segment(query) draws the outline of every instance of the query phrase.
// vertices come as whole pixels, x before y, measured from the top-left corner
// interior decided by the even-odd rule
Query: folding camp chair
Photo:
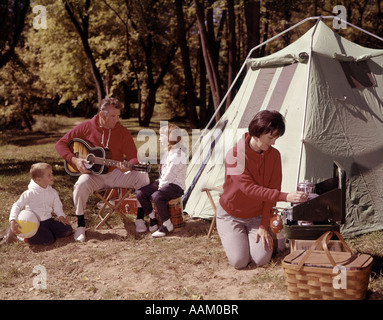
[[[216,210],[217,212],[216,206],[213,200],[211,193],[211,191],[215,191],[219,192],[219,196],[222,194],[223,190],[222,186],[217,186],[219,187],[204,188],[200,191],[202,192],[206,192],[214,212],[214,214],[208,233],[208,237],[209,239],[211,235],[216,223]]]
[[[103,224],[107,224],[110,228],[111,226],[107,222],[113,213],[117,213],[119,215],[128,222],[130,221],[127,217],[123,212],[124,211],[121,207],[124,201],[129,195],[133,189],[111,188],[104,189],[98,190],[94,192],[94,195],[98,197],[103,203],[98,213],[98,216],[101,220],[97,225],[95,229],[99,229]],[[105,210],[109,208],[111,210],[106,214],[104,214]]]

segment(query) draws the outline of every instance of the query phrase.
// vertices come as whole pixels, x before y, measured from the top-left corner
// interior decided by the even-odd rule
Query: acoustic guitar
[[[142,163],[136,164],[132,164],[128,162],[124,161],[118,161],[109,159],[110,154],[109,150],[101,147],[94,147],[89,143],[79,138],[75,138],[67,145],[76,158],[86,159],[89,162],[84,166],[93,173],[98,175],[103,174],[107,172],[109,166],[116,166],[121,163],[126,167],[131,170],[138,171],[150,172],[150,163],[146,164]],[[69,175],[73,176],[77,176],[81,175],[77,168],[73,166],[65,160],[64,165],[65,170]]]

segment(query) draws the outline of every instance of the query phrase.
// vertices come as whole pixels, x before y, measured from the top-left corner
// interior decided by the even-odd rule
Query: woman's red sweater
[[[225,181],[223,187],[223,193],[220,198],[220,203],[223,209],[228,213],[233,216],[241,218],[250,218],[262,215],[261,228],[268,229],[272,206],[275,206],[277,201],[286,201],[287,193],[281,192],[282,170],[280,152],[271,146],[266,152],[258,153],[249,147],[249,143],[251,136],[247,132],[228,153],[225,160]]]

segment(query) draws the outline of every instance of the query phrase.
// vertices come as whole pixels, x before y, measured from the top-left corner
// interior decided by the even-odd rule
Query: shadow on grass
[[[372,272],[378,275],[382,274],[383,270],[383,257],[378,255],[372,255],[373,259]]]
[[[90,229],[86,231],[87,242],[91,243],[96,240],[99,241],[105,241],[112,240],[121,241],[125,241],[127,237],[113,233],[97,232],[99,231]],[[49,245],[29,245],[30,249],[34,252],[40,252],[53,250],[67,245],[75,242],[74,238],[72,233],[70,236],[64,238],[60,238],[56,240],[53,244]]]
[[[29,172],[31,165],[37,162],[37,161],[28,160],[8,159],[1,164],[0,169],[0,175],[4,175],[11,176],[19,175],[22,173]],[[52,165],[55,176],[60,176],[67,175],[63,166],[63,161],[57,160],[55,161],[49,161],[49,165],[50,163]],[[42,159],[41,161],[47,161],[43,159]]]
[[[62,133],[52,132],[30,132],[18,131],[14,131],[6,134],[6,143],[11,145],[22,146],[20,147],[26,146],[39,145],[51,143],[55,144],[63,135]]]
[[[62,134],[54,132],[27,132],[16,130],[14,131],[5,133],[1,138],[3,144],[16,146],[19,147],[33,147],[26,149],[21,149],[22,153],[18,152],[18,155],[9,157],[8,155],[4,158],[0,160],[1,165],[0,168],[0,175],[13,176],[29,172],[31,165],[37,162],[35,158],[34,152],[36,149],[36,154],[42,154],[41,158],[41,162],[49,162],[53,167],[56,175],[64,175],[65,173],[63,166],[63,161],[60,161],[55,151],[43,153],[43,149],[39,149],[39,146],[49,144],[55,144]]]

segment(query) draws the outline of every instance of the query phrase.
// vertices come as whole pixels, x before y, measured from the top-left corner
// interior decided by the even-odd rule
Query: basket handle
[[[340,233],[338,231],[332,230],[334,231],[328,231],[319,237],[310,248],[303,257],[299,264],[298,265],[298,271],[300,271],[306,261],[311,254],[319,244],[320,243],[322,243],[322,248],[325,252],[331,264],[335,267],[336,263],[329,250],[328,249],[328,244],[332,236],[335,234],[341,242],[345,249],[352,254],[353,252],[344,240]]]
[[[344,240],[340,233],[339,232],[334,230],[335,231],[332,231],[328,232],[328,235],[322,239],[322,247],[333,266],[336,266],[335,260],[333,258],[329,250],[328,251],[328,246],[327,246],[333,234],[335,234],[341,242],[343,246],[349,253],[353,254],[353,252]]]

